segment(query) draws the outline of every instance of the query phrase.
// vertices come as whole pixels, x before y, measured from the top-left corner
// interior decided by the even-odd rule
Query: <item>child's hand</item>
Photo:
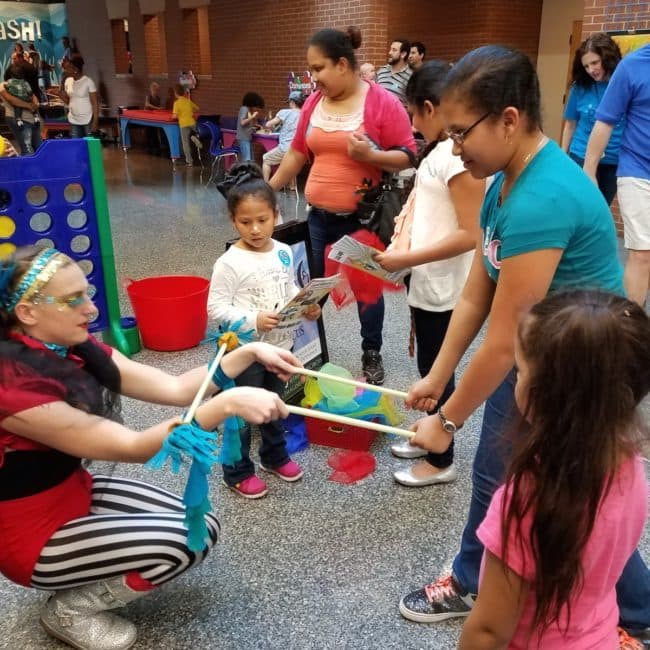
[[[410,266],[406,254],[396,251],[385,251],[373,256],[373,258],[384,270],[391,272],[399,271]]]
[[[257,330],[260,332],[268,332],[272,330],[277,326],[279,322],[279,318],[278,314],[274,312],[264,311],[259,311],[257,317],[256,322]]]
[[[313,304],[308,306],[303,310],[302,314],[307,320],[314,321],[320,317],[321,313],[321,307],[317,304]]]

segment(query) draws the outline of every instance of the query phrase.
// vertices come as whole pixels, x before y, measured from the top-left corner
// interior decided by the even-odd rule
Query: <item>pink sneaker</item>
[[[277,468],[267,468],[260,464],[261,469],[267,472],[274,474],[283,480],[289,482],[293,482],[299,480],[303,475],[303,471],[299,465],[290,459],[288,462]]]
[[[229,488],[245,498],[250,499],[257,499],[263,497],[268,493],[268,489],[266,483],[255,475],[253,475],[234,486],[228,486]]]

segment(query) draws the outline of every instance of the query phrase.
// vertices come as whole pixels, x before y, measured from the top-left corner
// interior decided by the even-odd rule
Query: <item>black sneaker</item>
[[[465,592],[451,575],[444,578],[439,579],[421,589],[411,592],[401,599],[399,607],[400,613],[407,619],[420,623],[433,623],[456,617],[465,617],[469,615],[474,603],[474,598],[469,592]]]
[[[367,350],[363,352],[362,361],[362,369],[368,383],[375,385],[382,385],[384,381],[385,376],[382,358],[378,350]]]

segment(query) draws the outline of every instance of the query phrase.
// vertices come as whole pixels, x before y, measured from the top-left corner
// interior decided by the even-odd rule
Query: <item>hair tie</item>
[[[233,188],[243,184],[252,180],[256,180],[260,178],[258,174],[256,174],[248,168],[235,169],[234,173],[228,170],[225,174],[223,181],[217,184],[217,188],[222,195],[227,198],[228,194]]]

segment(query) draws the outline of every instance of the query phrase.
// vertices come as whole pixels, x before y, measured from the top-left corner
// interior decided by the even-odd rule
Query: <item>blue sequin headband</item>
[[[13,311],[17,304],[23,300],[28,300],[38,293],[51,279],[61,265],[68,261],[68,257],[54,248],[48,248],[35,258],[16,289],[4,302],[5,309],[9,312]]]

